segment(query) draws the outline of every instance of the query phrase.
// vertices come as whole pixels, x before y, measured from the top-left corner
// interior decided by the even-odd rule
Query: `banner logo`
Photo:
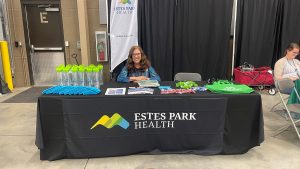
[[[169,128],[175,128],[175,125],[177,121],[195,121],[197,120],[196,115],[197,117],[197,113],[189,112],[166,112],[146,112],[142,113],[134,113],[134,128],[135,130],[142,129],[153,128],[157,129],[162,128],[160,129]]]
[[[131,0],[120,0],[119,2],[122,4],[131,4]]]
[[[129,125],[128,121],[123,118],[122,116],[117,113],[114,113],[112,117],[110,118],[109,116],[105,115],[102,116],[91,128],[91,130],[95,128],[96,126],[101,125],[109,129],[115,126],[116,125],[117,125],[123,128],[123,129],[127,129],[129,126]]]

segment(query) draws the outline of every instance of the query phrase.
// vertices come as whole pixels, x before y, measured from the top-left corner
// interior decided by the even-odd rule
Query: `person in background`
[[[279,80],[284,78],[288,78],[294,81],[300,78],[300,61],[297,59],[295,59],[298,54],[299,56],[299,48],[300,50],[299,44],[295,43],[290,43],[286,49],[284,57],[283,57],[276,62],[275,65],[274,70],[274,74],[275,80]]]
[[[159,76],[151,65],[149,60],[146,57],[146,56],[141,47],[137,46],[133,46],[130,50],[129,53],[126,65],[125,65],[120,73],[117,78],[117,82],[121,82],[126,83],[133,82],[135,83],[142,80],[155,80],[160,81],[160,77]]]

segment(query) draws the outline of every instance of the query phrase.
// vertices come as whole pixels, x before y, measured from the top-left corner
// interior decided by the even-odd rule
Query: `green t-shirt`
[[[298,98],[297,99],[297,95],[295,91],[293,89],[289,97],[287,105],[288,104],[300,104],[300,102]],[[298,92],[299,94],[300,92],[299,93],[300,90],[300,80],[296,80],[295,83],[295,87]]]

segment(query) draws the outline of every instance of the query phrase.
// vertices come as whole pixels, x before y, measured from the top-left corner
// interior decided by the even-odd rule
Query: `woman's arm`
[[[297,72],[298,78],[296,79],[300,79],[300,61],[297,59],[295,59],[296,70]]]
[[[148,80],[148,78],[144,76],[134,76],[128,77],[128,71],[126,66],[124,66],[122,70],[118,76],[117,78],[117,82],[126,83],[128,83],[132,81],[132,82],[136,82],[142,80]]]
[[[149,71],[150,80],[154,80],[161,81],[160,77],[156,72],[153,67],[149,67],[148,71]]]
[[[300,61],[298,59],[294,59],[294,62],[298,70],[299,68],[300,70]]]
[[[133,77],[129,77],[129,81],[136,82],[140,81],[141,80],[146,80],[150,79],[144,76],[131,76]]]
[[[279,80],[283,78],[282,76],[283,74],[284,64],[285,63],[280,60],[279,60],[275,63],[274,70],[274,76],[276,80]]]
[[[130,82],[128,75],[128,71],[126,66],[124,66],[122,70],[118,76],[117,78],[117,82],[128,83]]]

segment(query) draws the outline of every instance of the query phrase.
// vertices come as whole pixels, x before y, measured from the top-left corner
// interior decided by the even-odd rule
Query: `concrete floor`
[[[270,112],[271,107],[280,99],[278,95],[272,96],[268,95],[266,91],[261,91],[262,96],[265,125],[265,141],[258,147],[253,148],[248,152],[241,155],[217,155],[211,156],[189,155],[135,155],[118,157],[87,159],[80,159],[72,160],[68,159],[53,161],[39,161],[39,151],[35,145],[36,103],[0,103],[0,168],[3,169],[90,169],[255,169],[300,169],[300,142],[297,137],[295,131],[291,128],[283,133],[275,137],[270,136],[275,130],[288,123],[282,116],[280,111]],[[0,102],[9,98],[28,88],[16,88],[13,93],[0,96]]]

